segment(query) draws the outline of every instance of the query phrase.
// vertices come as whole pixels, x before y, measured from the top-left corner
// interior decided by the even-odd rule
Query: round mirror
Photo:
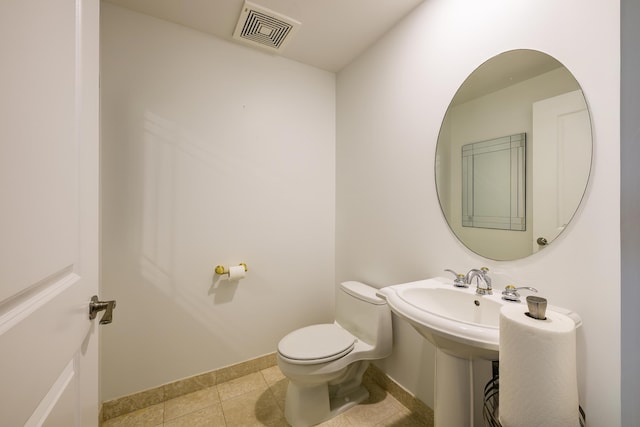
[[[582,200],[590,174],[592,149],[591,123],[587,105],[579,84],[570,72],[559,62],[545,53],[531,50],[514,50],[495,56],[478,67],[464,82],[456,93],[447,110],[439,134],[436,151],[435,170],[437,191],[442,211],[451,229],[461,242],[476,254],[495,260],[511,260],[523,258],[544,249],[566,228]]]

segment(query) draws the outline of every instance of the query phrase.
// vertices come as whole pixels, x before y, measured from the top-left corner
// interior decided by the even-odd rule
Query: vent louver
[[[301,24],[297,21],[293,19],[277,13],[247,1],[245,1],[242,11],[235,29],[233,37],[251,45],[267,49],[274,52],[279,52],[283,50]]]

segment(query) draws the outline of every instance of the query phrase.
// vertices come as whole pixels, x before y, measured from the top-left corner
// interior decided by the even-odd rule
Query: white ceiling
[[[400,20],[425,0],[251,0],[256,4],[297,20],[302,24],[299,30],[281,54],[281,56],[336,73],[389,30]],[[182,25],[232,41],[232,36],[245,0],[104,0],[123,7]]]

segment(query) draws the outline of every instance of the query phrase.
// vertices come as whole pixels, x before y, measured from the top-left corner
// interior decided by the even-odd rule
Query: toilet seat
[[[335,360],[344,356],[353,350],[356,339],[351,333],[334,324],[319,324],[302,328],[292,332],[285,336],[278,344],[278,353],[288,361],[295,364],[317,364]]]

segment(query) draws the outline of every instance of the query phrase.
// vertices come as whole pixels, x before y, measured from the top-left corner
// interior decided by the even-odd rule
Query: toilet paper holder
[[[217,265],[214,270],[216,274],[221,275],[225,274],[229,274],[229,268],[222,265]],[[240,263],[238,265],[243,267],[245,272],[247,272],[248,268],[246,263]]]

